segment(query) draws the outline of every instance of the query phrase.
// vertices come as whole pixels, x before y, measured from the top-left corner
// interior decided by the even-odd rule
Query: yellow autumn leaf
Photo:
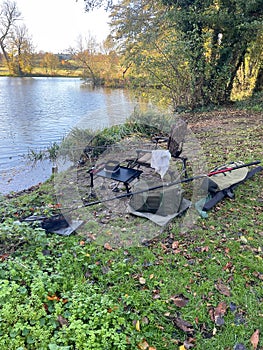
[[[179,348],[179,350],[185,350],[187,349],[183,346],[185,345],[181,345]]]
[[[137,320],[135,327],[138,332],[140,331],[140,322],[141,321]]]
[[[240,237],[241,242],[245,243],[246,244],[247,243],[247,239],[243,236]]]
[[[142,341],[142,342],[137,345],[139,349],[144,350],[145,350],[149,349],[149,345],[147,341],[145,340]]]

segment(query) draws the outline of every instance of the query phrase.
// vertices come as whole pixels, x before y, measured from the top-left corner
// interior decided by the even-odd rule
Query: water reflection
[[[126,119],[132,107],[126,108],[130,101],[128,94],[122,90],[82,88],[80,79],[76,78],[20,78],[0,77],[0,84],[0,194],[23,189],[27,185],[21,180],[28,168],[27,159],[23,156],[27,155],[29,149],[40,150],[49,146],[54,142],[59,142],[73,127],[82,126],[84,122],[86,128],[97,129],[120,123]],[[29,175],[25,177],[30,177],[29,186],[36,182],[43,181],[51,175],[47,165],[42,165],[40,170],[32,169],[30,174],[35,173],[35,178]]]

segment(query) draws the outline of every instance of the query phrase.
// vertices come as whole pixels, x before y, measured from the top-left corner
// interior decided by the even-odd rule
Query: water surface
[[[77,78],[20,78],[0,77],[0,84],[0,193],[5,194],[11,191],[19,191],[45,180],[51,175],[51,167],[48,162],[44,162],[34,167],[28,161],[27,155],[30,150],[39,151],[51,146],[55,142],[59,143],[73,128],[80,125],[84,120],[86,128],[97,129],[124,122],[132,110],[133,103],[125,90],[97,89],[92,89],[88,87],[83,87],[81,79]]]

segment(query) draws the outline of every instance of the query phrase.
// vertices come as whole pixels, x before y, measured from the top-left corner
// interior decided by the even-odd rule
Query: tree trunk
[[[255,86],[253,90],[253,94],[258,92],[262,92],[263,82],[263,67],[261,64],[261,67],[259,69],[256,80]]]
[[[231,70],[231,74],[230,81],[227,87],[227,92],[228,100],[230,100],[230,96],[233,88],[234,81],[236,77],[238,71],[243,63],[244,63],[245,57],[247,50],[245,47],[243,50],[238,50],[236,57],[237,55],[237,57],[234,61],[232,67],[234,68]]]
[[[9,73],[12,74],[12,70],[9,57],[8,54],[5,49],[5,46],[1,40],[0,41],[0,45],[4,58],[8,68]]]

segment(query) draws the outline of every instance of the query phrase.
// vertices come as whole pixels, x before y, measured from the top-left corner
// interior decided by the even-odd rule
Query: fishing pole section
[[[91,179],[90,188],[90,201],[84,204],[70,208],[57,208],[59,211],[63,210],[63,214],[59,213],[50,217],[33,215],[22,220],[29,223],[37,221],[43,229],[49,232],[59,233],[59,231],[64,232],[68,235],[78,228],[83,222],[70,223],[66,220],[64,216],[82,208],[90,207],[126,198],[130,199],[135,196],[158,190],[164,191],[170,188],[202,179],[202,186],[207,189],[207,197],[202,200],[196,206],[197,210],[201,213],[209,211],[218,203],[226,197],[234,199],[234,189],[239,185],[252,177],[257,173],[263,170],[262,166],[255,167],[251,170],[247,169],[251,166],[261,164],[260,159],[249,163],[238,162],[234,162],[215,168],[207,174],[202,174],[173,181],[154,186],[132,191],[126,186],[135,178],[139,178],[142,172],[141,170],[130,169],[125,175],[126,177],[123,182],[126,188],[126,192],[105,198],[96,200],[96,196],[94,192],[94,176],[98,171],[93,167],[88,171]],[[116,171],[114,177],[114,170],[112,167],[110,174],[106,174],[105,169],[99,170],[104,172],[105,177],[116,179],[118,171]]]

